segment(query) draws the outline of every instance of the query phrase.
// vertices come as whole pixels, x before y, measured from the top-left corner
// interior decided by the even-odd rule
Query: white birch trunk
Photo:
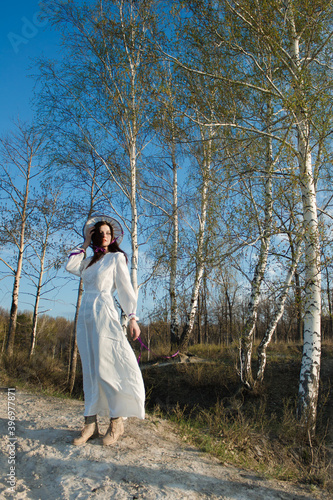
[[[138,218],[136,198],[137,183],[136,180],[136,153],[135,140],[136,139],[132,138],[130,163],[131,163],[131,190],[130,194],[131,214],[132,218],[131,223],[131,244],[132,248],[131,265],[131,279],[134,291],[138,296],[138,279],[137,275],[138,271]]]
[[[126,127],[129,140],[130,177],[131,175],[130,184],[131,224],[131,243],[132,247],[131,266],[131,279],[134,291],[138,297],[138,259],[139,255],[138,238],[138,222],[137,199],[137,117],[137,107],[136,103],[137,99],[136,94],[137,93],[136,72],[140,64],[140,56],[139,52],[135,57],[131,49],[125,41],[125,49],[127,54],[130,72],[131,88],[131,105],[129,110]],[[135,28],[132,29],[131,39],[136,40]],[[120,6],[120,11],[123,9]]]
[[[252,367],[251,367],[253,343],[254,333],[256,325],[260,295],[260,290],[267,264],[270,241],[270,237],[263,237],[261,243],[259,256],[251,286],[251,294],[248,306],[247,317],[240,341],[240,375],[241,381],[246,387],[251,389],[253,385]]]
[[[316,419],[317,405],[319,386],[321,351],[321,281],[319,231],[318,227],[316,195],[312,171],[310,147],[304,133],[309,131],[299,130],[299,150],[302,160],[300,176],[303,207],[303,220],[305,235],[305,266],[304,309],[303,352],[299,385],[299,392],[298,413],[301,420],[308,425],[313,432]]]
[[[251,390],[253,386],[252,366],[251,368],[253,342],[256,324],[260,295],[260,290],[267,264],[269,248],[270,248],[270,235],[273,209],[272,186],[272,170],[273,164],[272,141],[268,137],[267,142],[266,182],[265,187],[265,212],[264,227],[262,231],[260,248],[259,253],[258,260],[251,285],[251,292],[245,324],[241,335],[240,344],[240,378],[243,385]],[[270,109],[269,111],[269,120],[270,118]],[[270,123],[268,129],[270,129]]]
[[[32,156],[30,156],[27,163],[27,169],[25,175],[25,187],[22,207],[22,211],[20,216],[21,220],[21,226],[19,243],[17,264],[13,288],[11,309],[10,312],[10,317],[8,333],[6,345],[6,351],[10,357],[13,355],[14,348],[14,344],[17,322],[18,304],[19,290],[23,264],[23,257],[25,242],[25,234],[27,214],[27,210],[30,184],[30,180],[32,164]]]
[[[44,273],[44,262],[46,250],[46,245],[44,245],[43,252],[41,258],[40,272],[39,275],[37,288],[33,315],[32,322],[31,336],[30,351],[29,357],[31,358],[35,352],[37,333],[38,310],[39,310],[40,295],[42,290],[43,277]]]
[[[192,290],[189,316],[181,337],[180,346],[180,350],[183,351],[187,349],[188,343],[193,330],[198,303],[198,298],[205,265],[204,252],[205,233],[207,216],[208,202],[208,192],[209,178],[211,163],[211,155],[210,151],[211,147],[211,141],[209,141],[209,151],[205,154],[203,174],[203,184],[201,194],[201,212],[199,220],[199,227],[198,242],[197,255],[196,259],[197,263],[195,278]]]
[[[178,220],[178,183],[177,164],[175,159],[174,142],[173,144],[172,157],[173,179],[173,193],[172,216],[173,235],[172,242],[170,272],[170,306],[171,308],[170,313],[171,317],[170,322],[170,338],[171,344],[177,343],[179,340],[179,332],[178,311],[176,293],[177,266],[178,256],[179,231]]]
[[[293,16],[293,4],[289,2],[288,16],[291,32],[291,45],[294,73],[299,77],[296,82],[298,94],[297,108],[295,113],[298,141],[299,171],[300,188],[302,196],[304,240],[305,244],[304,331],[303,336],[304,342],[299,384],[298,415],[302,423],[313,433],[315,428],[319,387],[321,351],[321,280],[320,257],[320,244],[318,223],[316,194],[312,166],[312,161],[310,139],[310,125],[307,110],[304,104],[306,101],[303,94],[303,81],[300,58],[299,41]]]
[[[302,240],[299,240],[293,260],[286,276],[283,288],[279,297],[276,302],[274,313],[263,338],[258,348],[258,367],[256,376],[255,385],[259,384],[263,381],[267,358],[267,348],[270,343],[279,321],[283,314],[286,299],[288,295],[294,274],[298,264],[301,253]]]
[[[205,233],[206,213],[207,207],[203,205],[202,219],[200,225],[200,230],[198,250],[198,260],[196,274],[191,296],[190,311],[188,319],[181,339],[180,346],[180,350],[183,351],[187,349],[188,343],[193,330],[198,303],[198,298],[202,279],[204,271],[203,246]],[[205,189],[206,193],[208,191]]]
[[[35,350],[37,334],[37,327],[39,307],[41,293],[44,271],[44,265],[47,245],[48,235],[47,233],[46,239],[43,245],[42,253],[40,259],[40,267],[38,283],[36,293],[33,317],[31,336],[31,340],[29,357],[33,356]]]

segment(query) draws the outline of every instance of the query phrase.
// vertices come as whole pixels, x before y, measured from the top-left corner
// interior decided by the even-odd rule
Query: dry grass
[[[333,403],[333,398],[330,392],[330,372],[322,369],[321,392],[318,407],[318,424],[316,439],[310,440],[308,435],[303,435],[295,415],[295,402],[297,397],[301,352],[300,345],[274,344],[269,352],[264,386],[254,394],[240,390],[239,380],[236,372],[237,346],[222,348],[218,346],[194,346],[190,352],[208,361],[201,363],[171,363],[165,367],[151,366],[143,372],[147,394],[147,410],[177,422],[183,439],[198,446],[203,450],[217,457],[224,463],[229,463],[259,472],[267,477],[290,481],[308,483],[318,488],[332,489],[332,483],[328,473],[329,462],[326,439],[328,412]],[[25,353],[18,352],[13,358],[2,357],[0,368],[1,384],[31,389],[50,394],[65,396],[67,392],[67,369],[56,360],[39,354],[30,361]],[[82,399],[82,378],[79,370],[74,391],[75,397]],[[323,347],[323,360],[333,360],[333,344]],[[166,354],[165,346],[161,346],[157,354]]]
[[[6,386],[15,386],[22,389],[37,390],[43,393],[48,394],[65,395],[67,388],[67,374],[64,366],[59,365],[59,361],[50,356],[46,356],[39,354],[29,359],[26,352],[17,351],[12,357],[2,355],[0,369],[1,383]]]
[[[174,364],[164,368],[153,367],[143,372],[148,393],[148,408],[177,422],[184,440],[195,444],[205,451],[219,458],[222,462],[226,462],[256,471],[268,477],[304,483],[331,490],[333,486],[328,472],[330,461],[326,444],[327,418],[327,407],[331,398],[329,392],[329,380],[322,379],[319,405],[317,435],[313,441],[303,432],[296,417],[296,404],[301,356],[301,349],[299,345],[285,346],[274,346],[269,356],[264,385],[257,393],[246,392],[240,389],[235,367],[237,352],[234,347],[223,349],[213,346],[195,346],[191,351],[202,358],[210,359],[210,363],[186,364]],[[324,356],[330,356],[331,350],[329,346],[328,355],[324,348]]]

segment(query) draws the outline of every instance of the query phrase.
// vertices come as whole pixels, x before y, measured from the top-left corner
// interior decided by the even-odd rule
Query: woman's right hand
[[[91,243],[92,235],[94,233],[95,229],[95,227],[93,226],[89,228],[86,235],[85,240],[82,246],[85,250],[86,249],[90,246]]]

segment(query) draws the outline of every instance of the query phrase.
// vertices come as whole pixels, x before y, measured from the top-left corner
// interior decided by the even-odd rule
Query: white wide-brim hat
[[[86,239],[87,233],[89,228],[93,227],[97,223],[103,221],[104,221],[110,224],[113,230],[113,241],[116,240],[118,244],[120,244],[123,238],[124,233],[123,229],[121,225],[117,220],[112,217],[104,215],[94,215],[89,218],[85,224],[83,231],[83,234]]]

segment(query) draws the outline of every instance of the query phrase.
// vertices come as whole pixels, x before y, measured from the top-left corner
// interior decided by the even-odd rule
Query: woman
[[[144,408],[145,391],[141,373],[133,351],[122,329],[112,295],[117,290],[118,298],[122,309],[129,318],[129,333],[135,341],[140,336],[140,329],[137,323],[136,310],[137,299],[130,280],[126,256],[119,246],[123,236],[123,231],[120,223],[111,217],[101,216],[94,216],[87,221],[84,228],[84,244],[70,254],[66,270],[82,278],[85,290],[79,312],[77,331],[77,342],[82,363],[85,406],[85,424],[80,436],[72,442],[77,446],[99,436],[97,420],[97,415],[110,417],[110,425],[103,439],[103,445],[112,445],[124,432],[123,418],[135,416],[144,420],[145,415]],[[95,255],[84,259],[85,251],[91,245]]]

